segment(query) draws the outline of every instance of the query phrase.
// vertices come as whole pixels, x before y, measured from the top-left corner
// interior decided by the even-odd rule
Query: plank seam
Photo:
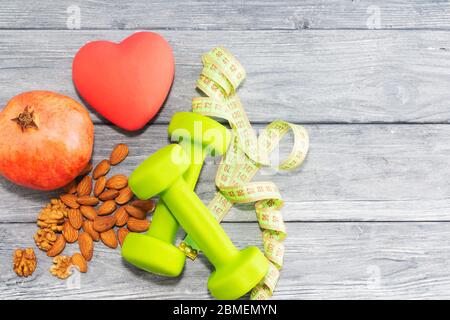
[[[361,125],[417,125],[450,125],[450,121],[448,122],[378,122],[380,121],[372,122],[318,122],[310,121],[302,122],[290,121],[290,123],[301,125],[346,125],[350,126]],[[168,121],[164,121],[160,122],[152,123],[148,125],[137,131],[138,133],[140,130],[145,131],[149,126],[156,125],[161,126],[165,125],[166,126],[170,123]],[[117,127],[110,123],[93,121],[94,124],[100,126],[104,126]],[[250,119],[251,124],[258,125],[262,125],[271,123],[271,121],[251,121]]]
[[[178,31],[182,32],[191,31],[197,31],[201,32],[212,31],[220,31],[243,32],[247,31],[256,32],[279,31],[296,31],[300,32],[315,31],[371,31],[375,32],[380,31],[450,31],[450,27],[434,28],[380,28],[374,29],[362,28],[354,28],[356,27],[348,28],[343,27],[341,28],[271,28],[262,28],[256,29],[248,28],[238,29],[216,28],[181,28],[177,27],[173,28],[169,27],[136,28],[86,28],[78,29],[56,28],[10,28],[0,27],[0,31],[68,31],[72,32],[83,31]]]
[[[287,224],[292,224],[296,223],[300,224],[350,224],[354,223],[363,224],[392,224],[411,223],[416,224],[421,223],[425,224],[430,223],[430,224],[441,223],[450,223],[450,220],[378,220],[374,221],[356,220],[325,220],[321,221],[309,220],[290,220],[284,222]],[[35,221],[31,222],[25,221],[18,222],[8,221],[1,221],[0,225],[8,225],[17,224],[30,225],[28,224],[36,225]],[[222,221],[221,224],[257,224],[257,221]]]

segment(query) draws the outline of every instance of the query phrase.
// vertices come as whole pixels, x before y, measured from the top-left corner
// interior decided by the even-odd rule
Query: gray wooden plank
[[[448,45],[450,41],[450,31],[355,31],[341,30],[339,31],[284,32],[276,31],[243,32],[231,31],[160,31],[174,47],[176,62],[176,78],[167,103],[155,121],[167,123],[174,111],[190,109],[190,100],[197,95],[194,89],[201,67],[200,58],[203,53],[217,45],[225,45],[240,59],[248,72],[248,78],[239,92],[250,119],[256,122],[273,121],[275,109],[277,118],[287,118],[294,122],[313,123],[337,123],[397,122],[432,123],[450,121],[450,112],[448,107],[450,79],[448,75],[450,51]],[[78,48],[86,42],[97,39],[118,40],[128,35],[131,31],[1,31],[0,39],[0,106],[4,106],[11,97],[23,91],[38,89],[54,90],[77,98],[71,79],[71,61]],[[101,122],[97,115],[93,115],[95,122]]]
[[[150,1],[140,0],[127,3],[120,3],[102,0],[91,1],[87,0],[62,0],[58,1],[44,0],[38,2],[26,0],[3,0],[0,9],[0,28],[11,29],[23,28],[30,29],[63,29],[74,25],[66,22],[74,12],[72,6],[77,5],[80,11],[80,29],[142,29],[146,28],[173,29],[199,29],[203,30],[220,29],[232,30],[265,29],[302,29],[373,28],[393,29],[398,28],[432,28],[449,29],[450,6],[448,1],[400,0],[391,1],[383,0],[362,1],[324,0],[307,0],[303,1],[287,0],[272,2],[261,0],[252,1],[236,0],[226,0],[218,2],[208,1],[172,1],[156,0]]]
[[[283,212],[286,221],[409,221],[450,220],[450,189],[447,178],[450,174],[450,148],[448,144],[450,137],[450,125],[307,125],[310,136],[310,151],[306,161],[300,170],[290,174],[275,173],[266,170],[256,179],[273,181],[278,185],[286,202]],[[137,134],[124,134],[109,126],[96,126],[94,161],[96,163],[105,157],[116,143],[125,142],[130,146],[130,157],[111,172],[130,174],[134,168],[150,154],[168,143],[166,125],[153,125]],[[36,192],[16,186],[0,178],[0,222],[33,222],[39,210],[53,193]],[[197,190],[200,197],[206,202],[213,197],[216,166],[213,159],[209,159],[203,170]],[[250,206],[236,206],[228,216],[227,221],[255,221],[255,214]],[[283,143],[280,152],[282,156],[290,149],[289,136]]]
[[[448,239],[450,224],[446,223],[288,223],[289,234],[286,240],[286,251],[285,262],[274,298],[285,299],[450,299],[449,259],[450,243]],[[38,269],[31,278],[17,278],[12,270],[11,259],[13,250],[18,247],[34,246],[32,236],[36,227],[31,224],[0,224],[0,253],[2,257],[0,265],[0,299],[168,299],[192,298],[199,299],[211,298],[206,289],[206,282],[211,270],[208,262],[203,259],[195,262],[189,261],[182,276],[177,279],[168,279],[140,271],[122,261],[119,249],[112,250],[99,243],[95,245],[94,257],[89,265],[90,271],[66,282],[56,279],[47,271],[51,264],[51,259],[38,251]],[[260,234],[256,224],[242,223],[224,223],[224,228],[239,249],[249,245],[260,245]],[[70,245],[65,252],[70,254],[77,250],[76,246]]]

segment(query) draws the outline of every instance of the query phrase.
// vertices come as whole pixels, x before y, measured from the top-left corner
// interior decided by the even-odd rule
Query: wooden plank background
[[[289,231],[285,266],[274,298],[285,299],[333,298],[450,298],[449,240],[450,108],[450,1],[399,0],[391,1],[336,0],[302,1],[286,0],[277,2],[232,0],[216,4],[211,1],[95,1],[3,0],[0,7],[0,109],[13,96],[25,90],[44,89],[58,91],[80,100],[71,82],[71,61],[78,48],[88,41],[103,39],[118,41],[136,30],[158,31],[173,45],[176,62],[176,78],[166,105],[153,123],[137,133],[126,133],[112,126],[90,109],[96,132],[94,162],[103,158],[117,141],[130,144],[130,157],[118,170],[127,174],[148,155],[167,143],[166,125],[175,111],[189,110],[196,80],[201,69],[200,55],[216,45],[225,45],[238,57],[249,74],[239,94],[251,120],[258,129],[277,117],[305,125],[311,137],[310,153],[303,167],[293,174],[266,172],[256,178],[277,183],[287,203],[283,211]],[[75,276],[67,282],[57,280],[47,272],[51,262],[39,251],[39,268],[30,279],[17,278],[10,267],[13,248],[34,245],[35,219],[40,207],[54,194],[26,190],[0,178],[0,299],[44,298],[49,299],[212,298],[205,289],[210,267],[206,260],[188,263],[181,279],[166,279],[141,272],[123,262],[119,252],[97,245],[89,273]],[[262,245],[253,209],[241,206],[233,209],[223,225],[237,246]],[[212,159],[204,167],[197,191],[204,202],[212,198],[214,190],[213,181],[216,165]],[[67,20],[78,7],[80,11],[80,30],[69,30]],[[282,145],[282,154],[289,150],[288,138]]]
[[[277,31],[173,31],[157,30],[173,44],[176,62],[176,79],[166,105],[155,122],[168,123],[174,111],[189,109],[189,101],[195,96],[194,86],[201,68],[201,55],[218,44],[225,45],[241,60],[249,75],[239,92],[251,121],[264,123],[273,120],[273,110],[276,109],[279,117],[289,115],[290,120],[299,123],[357,123],[402,122],[423,123],[450,122],[450,111],[447,103],[450,99],[448,70],[450,66],[450,33],[446,31],[341,30]],[[71,66],[73,57],[80,46],[95,39],[121,40],[132,31],[98,31],[52,30],[48,31],[22,30],[4,30],[0,38],[0,101],[6,101],[19,92],[38,88],[59,91],[70,96],[77,97],[71,78]],[[97,115],[93,115],[94,122],[103,122]]]

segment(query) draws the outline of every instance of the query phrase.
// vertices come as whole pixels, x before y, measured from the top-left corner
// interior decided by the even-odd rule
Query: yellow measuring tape
[[[272,295],[279,277],[279,270],[283,267],[284,247],[283,242],[286,236],[286,228],[280,210],[283,205],[283,201],[276,185],[271,182],[250,182],[261,166],[271,166],[269,156],[278,145],[280,140],[291,130],[294,138],[293,148],[287,158],[275,167],[280,170],[292,170],[301,165],[305,158],[309,147],[309,138],[306,130],[301,126],[278,120],[271,123],[257,136],[251,125],[239,99],[236,94],[236,90],[245,78],[246,72],[237,59],[226,49],[222,47],[216,47],[202,57],[203,69],[196,85],[206,96],[193,98],[192,105],[193,112],[227,120],[232,130],[232,142],[227,152],[221,160],[217,173],[215,182],[218,190],[208,207],[217,220],[221,221],[235,203],[254,203],[257,219],[263,235],[264,253],[270,263],[269,271],[264,279],[251,291],[250,298],[260,300],[267,299]],[[200,249],[188,235],[178,247],[191,259],[195,259]]]

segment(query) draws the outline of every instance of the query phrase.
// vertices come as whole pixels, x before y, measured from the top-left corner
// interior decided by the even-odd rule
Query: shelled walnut
[[[66,205],[62,201],[58,199],[51,199],[50,203],[44,208],[43,208],[39,214],[37,224],[42,229],[48,228],[55,232],[61,232],[63,228],[64,219],[68,214],[68,209]]]
[[[53,230],[49,229],[38,229],[35,235],[34,234],[34,239],[36,244],[39,248],[40,249],[44,251],[48,251],[53,245],[57,239],[57,235],[56,234]]]
[[[28,248],[26,249],[16,249],[14,253],[13,260],[13,268],[16,274],[20,276],[27,277],[31,275],[35,271],[37,262],[36,261],[36,257],[33,248]]]
[[[73,265],[72,262],[71,257],[60,255],[53,258],[53,264],[50,269],[51,274],[61,279],[65,279],[69,277],[72,273],[72,269]]]

